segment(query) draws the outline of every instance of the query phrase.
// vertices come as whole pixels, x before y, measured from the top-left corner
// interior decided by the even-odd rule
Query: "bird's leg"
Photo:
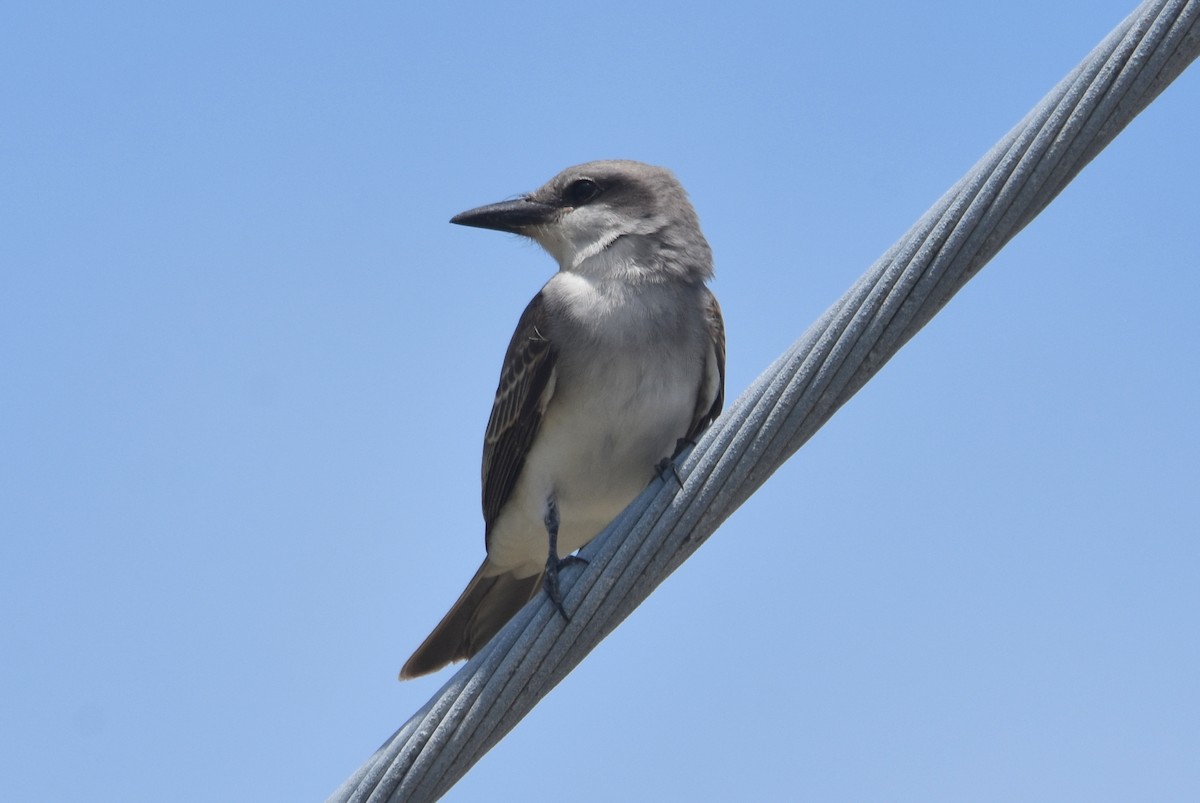
[[[569,622],[570,618],[564,607],[559,573],[562,568],[577,563],[587,563],[585,559],[573,555],[559,559],[557,545],[559,525],[559,514],[555,497],[552,493],[548,498],[544,522],[547,530],[549,547],[543,583],[547,595],[565,621]]]

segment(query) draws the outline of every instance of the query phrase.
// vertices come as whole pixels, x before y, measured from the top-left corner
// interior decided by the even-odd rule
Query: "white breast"
[[[561,272],[544,289],[548,303],[558,303],[569,315],[555,317],[555,329],[546,333],[559,348],[554,392],[510,502],[494,524],[489,540],[489,562],[495,572],[517,570],[522,574],[540,571],[548,554],[544,520],[547,498],[553,493],[560,513],[559,554],[566,555],[588,542],[647,485],[658,462],[669,456],[690,427],[708,348],[700,336],[703,320],[699,305],[680,314],[676,287],[632,287],[616,283],[599,283]]]

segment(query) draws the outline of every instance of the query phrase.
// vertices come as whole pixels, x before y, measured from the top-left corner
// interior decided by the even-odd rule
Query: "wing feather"
[[[544,334],[544,300],[540,291],[528,305],[520,319],[506,353],[494,403],[485,434],[482,465],[482,501],[487,535],[512,493],[554,388],[556,351],[552,343]]]
[[[706,320],[710,342],[692,423],[685,440],[695,441],[699,434],[717,418],[723,407],[724,395],[726,348],[723,319],[719,305],[714,295],[709,291],[706,301]]]

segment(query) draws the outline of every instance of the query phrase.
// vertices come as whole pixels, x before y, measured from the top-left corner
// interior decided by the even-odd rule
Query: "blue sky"
[[[0,365],[0,797],[187,801],[324,799],[448,677],[397,683],[396,670],[458,594],[483,555],[478,479],[482,435],[507,338],[525,303],[554,270],[550,258],[514,237],[448,226],[451,214],[534,188],[566,165],[597,158],[628,157],[672,167],[690,192],[714,251],[728,334],[728,396],[735,396],[1130,10],[1132,2],[1018,0],[1003,4],[849,4],[527,3],[481,10],[466,4],[10,4],[0,15]],[[1184,800],[1200,788],[1200,567],[1198,269],[1200,74],[1193,66],[681,569],[458,785],[451,801],[555,795],[578,800]]]

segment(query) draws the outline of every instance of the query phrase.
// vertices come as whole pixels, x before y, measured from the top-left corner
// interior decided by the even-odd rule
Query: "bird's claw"
[[[655,469],[660,479],[665,479],[668,471],[672,474],[680,489],[683,489],[683,481],[673,457],[665,457],[656,465]]]
[[[581,564],[586,565],[589,561],[573,554],[561,559],[551,555],[547,561],[543,583],[543,587],[548,597],[566,623],[571,621],[564,605],[560,579],[560,570],[566,567]]]

